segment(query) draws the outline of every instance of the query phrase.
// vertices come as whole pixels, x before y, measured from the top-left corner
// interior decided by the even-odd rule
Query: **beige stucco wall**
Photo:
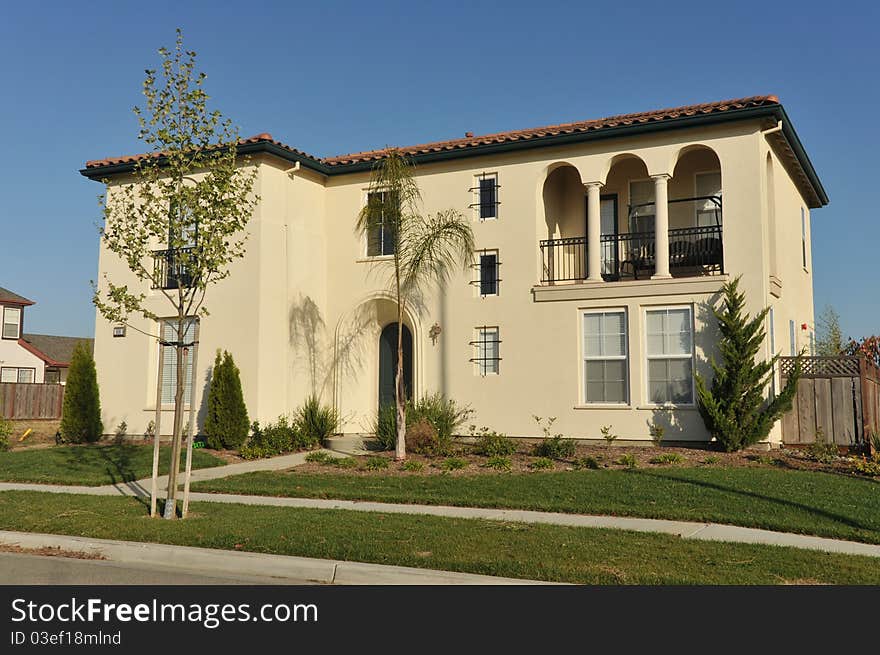
[[[643,320],[647,306],[689,305],[694,309],[696,370],[706,372],[705,359],[713,351],[714,325],[707,308],[725,279],[739,273],[753,313],[769,302],[768,188],[765,159],[768,147],[756,121],[711,127],[446,161],[419,167],[418,178],[426,213],[455,207],[471,219],[477,248],[499,250],[500,295],[482,298],[475,290],[473,268],[455,272],[443,291],[434,289],[405,316],[414,338],[414,392],[419,395],[437,390],[475,408],[474,423],[519,436],[540,434],[532,415],[557,416],[555,427],[567,436],[597,439],[604,424],[624,439],[649,439],[648,425],[658,413],[646,400]],[[326,178],[266,156],[257,160],[260,204],[251,222],[247,256],[233,267],[232,276],[208,292],[209,317],[203,320],[195,402],[198,407],[216,347],[231,350],[241,370],[245,397],[252,419],[272,420],[296,407],[313,391],[340,409],[344,432],[369,432],[376,412],[378,380],[378,334],[396,315],[387,291],[388,261],[365,258],[365,242],[353,228],[370,180],[366,172]],[[730,275],[684,280],[594,283],[539,287],[541,264],[538,241],[553,236],[584,235],[584,182],[606,182],[603,192],[617,192],[622,227],[625,223],[629,179],[670,174],[669,198],[694,195],[694,172],[719,168],[722,172],[725,270]],[[126,420],[133,432],[143,430],[154,409],[157,361],[155,344],[131,331],[125,339],[112,339],[110,325],[97,318],[95,350],[107,426]],[[626,308],[629,323],[630,403],[624,408],[583,407],[580,312],[598,308]],[[777,350],[787,339],[788,316],[812,325],[812,287],[809,275],[791,265],[800,259],[800,197],[781,165],[774,178],[778,260],[785,293],[775,302]],[[480,377],[473,366],[475,327],[499,326],[501,342],[500,375]],[[498,173],[500,218],[481,222],[471,208],[476,174]],[[676,408],[667,439],[703,440],[707,436],[695,406]],[[116,281],[126,279],[124,268],[102,249],[99,267]],[[688,224],[691,213],[670,212],[670,227]],[[435,343],[427,334],[434,323],[442,329]],[[153,327],[143,320],[137,325],[148,332]],[[561,183],[547,186],[548,174]]]

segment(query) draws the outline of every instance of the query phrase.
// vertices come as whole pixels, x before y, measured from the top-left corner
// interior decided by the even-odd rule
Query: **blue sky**
[[[0,125],[4,127],[5,155],[0,161],[4,202],[0,211],[0,284],[39,302],[27,314],[27,331],[90,336],[95,328],[89,281],[97,276],[98,185],[77,174],[85,160],[142,151],[131,107],[142,102],[143,69],[158,65],[157,47],[173,44],[175,27],[183,27],[187,47],[197,51],[212,104],[237,123],[243,136],[269,131],[278,139],[319,156],[461,136],[466,131],[484,133],[771,92],[781,98],[832,200],[828,207],[813,212],[813,255],[817,314],[827,302],[839,310],[846,335],[880,333],[877,191],[880,153],[878,3],[854,2],[832,6],[801,2],[674,3],[444,2],[286,2],[49,2],[5,4],[0,25]]]

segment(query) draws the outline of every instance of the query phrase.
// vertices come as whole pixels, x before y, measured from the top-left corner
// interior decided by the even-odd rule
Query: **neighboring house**
[[[404,342],[407,387],[416,395],[439,391],[474,408],[473,423],[521,437],[540,434],[532,415],[555,416],[554,430],[575,438],[600,438],[600,428],[608,424],[622,439],[649,440],[651,422],[664,423],[668,440],[706,440],[708,436],[696,407],[693,371],[708,372],[707,358],[716,351],[717,327],[710,308],[724,282],[740,274],[751,312],[772,306],[763,355],[790,354],[807,345],[814,314],[809,210],[827,205],[828,198],[781,104],[775,96],[760,96],[574,123],[437,142],[401,149],[415,160],[426,213],[454,207],[471,217],[478,251],[471,267],[424,300],[421,312],[406,312]],[[370,171],[386,150],[317,159],[262,134],[242,141],[239,150],[258,171],[256,190],[261,199],[251,222],[247,256],[233,265],[231,276],[208,292],[209,317],[201,321],[199,362],[192,395],[200,408],[216,348],[231,350],[239,367],[250,418],[266,421],[292,411],[314,389],[339,410],[344,433],[369,432],[380,403],[392,400],[396,347],[395,306],[386,286],[390,242],[382,226],[364,239],[354,231],[358,214],[367,201]],[[162,375],[162,408],[170,413],[175,370],[170,355],[159,372],[157,343],[132,330],[125,331],[97,317],[95,350],[106,426],[125,420],[135,431],[143,430],[155,411],[157,375]],[[127,183],[138,156],[89,161],[81,174],[108,183],[108,196]],[[124,263],[101,248],[98,276],[139,289]],[[158,289],[143,289],[158,316],[171,314]],[[155,334],[168,329],[137,318],[132,327]],[[156,265],[163,266],[168,255],[156,254]]]
[[[28,334],[23,332],[25,308],[34,304],[31,300],[0,287],[0,313],[2,313],[2,338],[0,338],[0,382],[33,383],[65,383],[74,346],[81,341],[86,341],[91,350],[94,340],[74,337]]]

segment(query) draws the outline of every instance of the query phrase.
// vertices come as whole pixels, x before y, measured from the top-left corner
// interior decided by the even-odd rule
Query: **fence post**
[[[872,422],[872,399],[870,395],[870,391],[868,377],[868,361],[863,355],[859,355],[859,374],[861,390],[862,414],[862,431],[863,439],[866,444],[869,456],[874,454],[874,446],[872,436],[873,427]]]

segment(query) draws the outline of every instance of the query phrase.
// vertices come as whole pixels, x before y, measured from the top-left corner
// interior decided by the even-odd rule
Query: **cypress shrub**
[[[250,424],[243,396],[239,371],[230,353],[218,349],[215,360],[207,402],[207,411],[204,425],[207,447],[215,449],[238,449],[247,439]]]
[[[770,382],[778,357],[775,353],[768,362],[758,357],[765,339],[764,322],[770,308],[764,308],[752,319],[745,311],[745,297],[738,287],[740,277],[723,285],[721,308],[712,308],[719,325],[720,337],[718,346],[721,356],[721,363],[712,358],[710,363],[714,376],[710,387],[700,374],[695,375],[699,404],[699,410],[707,429],[725,451],[738,451],[766,438],[775,422],[791,408],[800,375],[801,360],[798,356],[796,369],[776,396],[765,400],[764,392]]]
[[[73,443],[92,442],[99,440],[103,433],[98,384],[95,363],[92,355],[85,342],[79,342],[73,352],[64,393],[60,431],[66,440]]]

